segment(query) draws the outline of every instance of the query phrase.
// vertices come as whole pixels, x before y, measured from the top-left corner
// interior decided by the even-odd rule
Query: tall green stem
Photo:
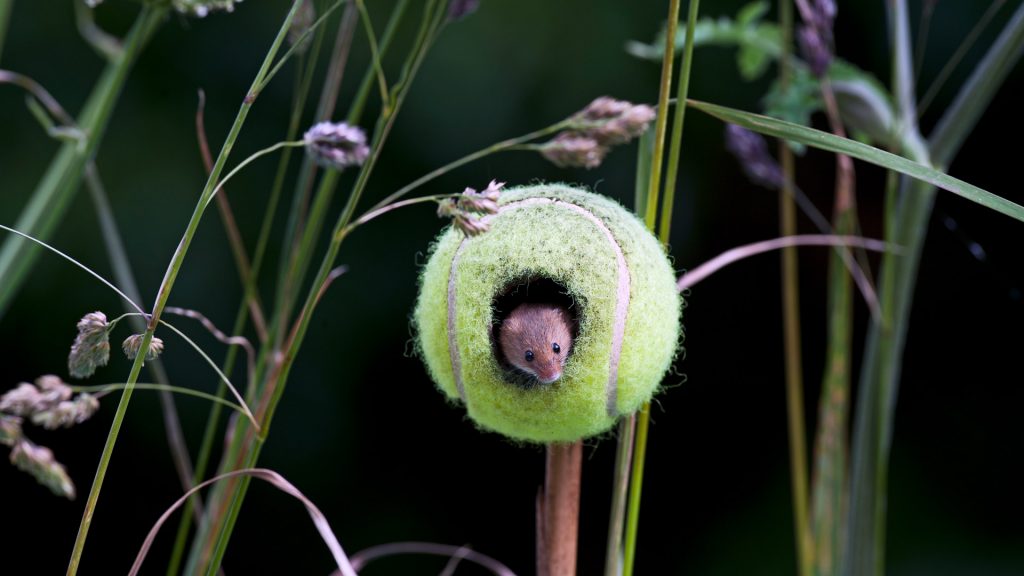
[[[646,226],[655,232],[658,207],[658,197],[661,186],[661,171],[674,57],[674,47],[680,7],[679,0],[670,0],[667,28],[663,56],[657,118],[644,218]],[[623,576],[631,576],[634,568],[635,555],[649,422],[650,403],[646,402],[638,414],[623,550]],[[670,159],[670,178],[673,190],[678,163],[686,101],[684,95],[677,103],[677,109],[673,129]],[[683,57],[684,65],[679,88],[680,95],[687,93],[693,46],[693,33],[698,11],[698,0],[691,0],[687,28],[689,32]],[[662,229],[659,236],[663,244],[668,241],[670,230],[671,202],[674,197],[674,192],[666,192],[666,207],[669,217],[662,220]]]
[[[807,452],[804,420],[803,383],[797,250],[794,246],[782,250],[782,298],[786,393],[790,468],[795,544],[798,574],[808,576],[811,569],[811,546],[808,522]],[[779,141],[779,153],[784,174],[783,189],[779,192],[780,232],[783,237],[797,234],[797,214],[795,201],[794,158],[791,150],[785,142]],[[779,4],[780,26],[783,35],[779,69],[780,83],[784,91],[791,81],[792,67],[790,55],[793,43],[793,2],[781,0]]]
[[[216,161],[181,241],[176,250],[160,287],[141,346],[134,362],[112,423],[85,509],[68,570],[68,576],[76,575],[95,509],[116,440],[130,400],[133,385],[137,380],[155,330],[203,214],[217,187],[219,177],[255,98],[254,92],[269,69],[289,29],[291,21],[301,4],[301,0],[295,0],[272,45],[252,85],[250,92],[244,100],[233,125]],[[154,10],[148,4],[143,12]],[[125,53],[130,52],[126,45]]]
[[[141,11],[126,38],[123,51],[118,57],[109,63],[97,82],[76,124],[87,135],[84,140],[64,143],[36,188],[14,227],[38,239],[46,241],[59,224],[79,187],[86,162],[95,155],[112,113],[118,96],[135,61],[170,8],[162,4],[146,4]],[[0,315],[4,312],[32,268],[39,253],[37,246],[20,238],[12,237],[4,242],[0,255]]]

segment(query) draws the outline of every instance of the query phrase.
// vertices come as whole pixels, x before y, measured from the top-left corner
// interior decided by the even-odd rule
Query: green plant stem
[[[633,457],[633,465],[630,483],[623,556],[623,568],[621,574],[625,576],[631,576],[633,572],[639,517],[639,505],[643,479],[649,421],[650,402],[644,404],[639,413],[637,421],[636,438]]]
[[[631,414],[620,422],[615,462],[612,499],[606,553],[604,576],[619,576],[622,565],[622,538],[626,514],[626,505],[633,449],[636,420],[635,414]]]
[[[134,384],[137,380],[155,330],[203,214],[217,187],[217,183],[231,150],[254,100],[254,96],[251,92],[244,100],[189,222],[183,237],[176,250],[162,282],[138,353],[134,362],[112,423],[85,509],[68,570],[68,575],[72,576],[77,573],[89,529],[116,440],[128,406]],[[301,0],[295,0],[266,57],[252,85],[253,89],[257,87],[269,68],[286,35],[292,19],[301,4]],[[129,40],[125,49],[126,54],[131,53]],[[144,12],[153,9],[146,5]]]
[[[661,72],[658,107],[655,126],[655,135],[650,178],[644,219],[649,229],[654,231],[657,223],[658,198],[661,186],[661,177],[665,135],[667,127],[667,117],[674,59],[674,41],[677,29],[680,4],[680,0],[669,0],[669,7]]]
[[[670,0],[663,57],[656,125],[644,219],[649,230],[655,233],[658,205],[658,197],[661,186],[661,172],[674,57],[674,43],[678,24],[680,5],[679,0]],[[623,576],[632,576],[634,565],[642,487],[649,422],[650,402],[645,402],[639,413],[632,468],[623,551]],[[687,29],[692,31],[697,15],[696,0],[691,0]],[[674,146],[681,142],[682,118],[677,114],[673,137]],[[680,89],[684,90],[683,84],[688,85],[689,66],[684,66]],[[669,230],[667,226],[659,237],[668,238]],[[692,42],[689,46],[690,53],[687,57],[687,65],[692,55]],[[677,102],[678,107],[685,107],[685,102]]]
[[[131,67],[169,9],[166,5],[147,4],[142,9],[126,38],[123,51],[119,58],[109,63],[97,82],[79,117],[78,126],[87,136],[83,141],[64,143],[36,188],[14,227],[45,242],[59,224],[79,186],[86,161],[95,155],[116,102]],[[17,238],[11,238],[4,242],[0,253],[0,315],[4,312],[32,268],[39,253],[36,247]]]
[[[885,316],[882,323],[871,326],[864,356],[858,406],[853,441],[850,522],[846,574],[880,574],[884,567],[884,524],[888,461],[899,376],[915,278],[935,192],[931,186],[915,181],[904,183],[901,203],[890,196],[887,220],[891,226],[886,238],[894,238],[905,248],[899,260],[887,255],[882,260],[881,292]],[[1010,72],[1018,61],[1024,48],[1024,4],[1016,11],[941,118],[928,143],[928,154],[914,147],[905,147],[905,153],[942,167],[949,164]],[[910,36],[904,28],[897,27],[897,35]]]
[[[393,104],[385,108],[379,118],[370,148],[371,154],[362,168],[332,234],[332,239],[300,313],[288,337],[286,349],[274,355],[274,365],[267,377],[267,385],[262,393],[264,400],[257,413],[261,415],[261,430],[252,440],[250,447],[242,460],[241,467],[252,467],[250,463],[256,462],[268,435],[273,416],[283,394],[292,365],[308,329],[312,314],[324,284],[330,275],[345,235],[345,231],[354,214],[356,206],[363,192],[399,110],[408,92],[409,87],[435,37],[445,12],[445,3],[429,0],[424,9],[424,19],[401,76],[392,93]],[[206,573],[211,576],[218,570],[250,482],[243,478],[233,489],[229,508],[219,533],[214,551]],[[239,440],[238,431],[249,436],[253,431],[236,429],[236,440],[229,449],[229,463],[236,464],[235,455],[245,440]],[[324,180],[338,172],[328,170]]]
[[[689,80],[692,62],[694,43],[694,32],[699,6],[699,0],[690,0],[685,42],[682,60],[670,146],[659,230],[659,239],[663,244],[668,245],[675,194],[681,149],[681,144],[688,93]]]
[[[802,355],[800,325],[799,267],[796,247],[784,248],[781,255],[783,334],[790,472],[797,571],[800,576],[809,576],[812,568],[812,549],[809,529],[806,442],[804,419]],[[783,237],[797,234],[797,214],[795,200],[795,165],[791,149],[784,141],[779,141],[779,153],[784,175],[783,188],[779,193],[780,233]],[[783,91],[790,84],[792,75],[793,10],[791,1],[783,0],[779,2],[780,27],[782,34],[779,74]]]

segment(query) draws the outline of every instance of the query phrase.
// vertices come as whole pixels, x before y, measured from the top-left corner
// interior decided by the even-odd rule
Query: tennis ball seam
[[[621,246],[607,225],[591,211],[581,206],[561,199],[543,198],[528,198],[501,206],[497,214],[485,217],[483,221],[488,222],[499,214],[513,210],[539,205],[552,205],[573,211],[588,220],[605,236],[615,255],[617,264],[617,275],[616,298],[608,378],[605,389],[606,399],[606,410],[609,416],[614,417],[619,415],[617,405],[618,371],[630,302],[630,289],[631,285],[630,270]],[[450,360],[456,387],[460,398],[465,404],[466,396],[461,371],[461,357],[457,341],[456,312],[458,262],[469,237],[464,237],[455,252],[450,266],[447,295],[447,323]]]

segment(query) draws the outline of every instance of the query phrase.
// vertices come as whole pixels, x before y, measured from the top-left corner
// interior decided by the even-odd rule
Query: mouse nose
[[[545,367],[538,372],[537,376],[540,381],[545,384],[551,384],[558,380],[562,374],[561,367],[556,363],[552,363],[552,365]]]

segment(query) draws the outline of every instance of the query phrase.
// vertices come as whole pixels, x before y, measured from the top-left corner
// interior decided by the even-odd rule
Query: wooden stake
[[[553,443],[547,445],[546,474],[544,488],[537,498],[537,572],[539,576],[575,576],[576,572],[580,488],[581,482],[582,442],[578,441],[569,444]]]

